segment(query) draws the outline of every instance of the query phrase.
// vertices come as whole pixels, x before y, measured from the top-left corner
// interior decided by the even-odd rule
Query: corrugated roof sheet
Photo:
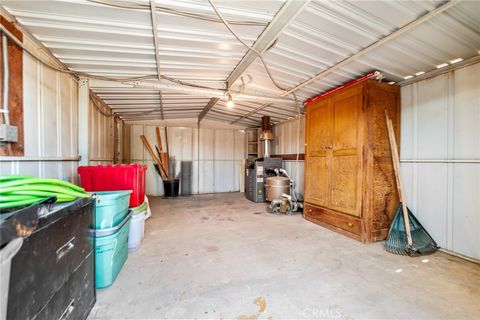
[[[27,30],[39,40],[60,60],[71,69],[106,76],[139,76],[156,74],[156,64],[150,14],[149,10],[137,10],[114,7],[88,1],[21,1],[3,0],[2,5]],[[442,5],[444,1],[311,1],[282,32],[273,47],[265,53],[265,58],[277,82],[288,88],[296,86],[416,19]],[[298,90],[296,94],[302,101],[373,70],[380,70],[389,81],[401,81],[404,77],[435,69],[437,65],[459,57],[465,59],[479,54],[480,44],[480,1],[460,1],[449,9]],[[164,12],[157,12],[160,67],[162,75],[223,89],[223,83],[247,51],[221,23],[201,20]],[[92,87],[93,91],[117,113],[126,119],[160,117],[160,96],[158,91],[138,88],[112,88]],[[255,21],[258,25],[235,25],[231,27],[251,46],[282,6],[284,1],[254,1],[214,1],[227,19]],[[226,108],[224,100],[220,100],[207,114],[205,118],[239,123],[248,126],[256,125],[262,115],[271,115],[274,123],[295,116],[297,110],[293,105],[265,104],[260,101],[237,101],[233,109]],[[162,90],[163,114],[165,118],[197,117],[210,98]],[[245,92],[253,90],[269,95],[282,93],[269,80],[258,58],[245,72]],[[213,10],[207,1],[180,0],[156,1],[156,6],[216,17]],[[149,1],[117,1],[112,3],[149,5]],[[240,80],[234,88],[239,90]]]

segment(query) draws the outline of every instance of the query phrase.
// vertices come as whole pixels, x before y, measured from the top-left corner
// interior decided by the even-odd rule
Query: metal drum
[[[273,176],[275,177],[270,177],[266,178],[265,191],[266,199],[267,201],[271,201],[277,199],[281,199],[283,193],[284,194],[290,195],[290,179],[285,177],[277,176]]]

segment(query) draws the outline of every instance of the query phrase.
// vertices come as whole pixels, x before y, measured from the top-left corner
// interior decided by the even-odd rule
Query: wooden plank
[[[9,87],[9,106],[10,124],[16,126],[18,129],[18,143],[9,143],[2,147],[0,145],[0,156],[24,156],[24,131],[23,108],[23,50],[9,39],[8,41],[8,46],[9,76],[10,80]],[[23,33],[2,16],[0,16],[0,24],[2,25],[15,36],[18,40],[23,41]],[[2,59],[0,59],[0,92],[3,92],[3,73],[4,71]],[[3,105],[3,95],[0,94],[0,101]],[[2,41],[0,36],[0,49],[2,45]]]
[[[160,169],[160,173],[163,179],[167,179],[167,175],[164,170],[160,162],[152,148],[147,139],[144,135],[142,135],[140,136],[145,146],[152,157],[155,163],[158,167]]]

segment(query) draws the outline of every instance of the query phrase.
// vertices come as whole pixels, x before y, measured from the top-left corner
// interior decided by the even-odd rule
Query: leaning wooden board
[[[393,122],[397,139],[399,139],[400,104],[400,91],[398,86],[368,80],[315,101],[307,106],[306,122],[305,179],[305,202],[304,217],[308,220],[360,241],[368,243],[385,239],[398,202],[387,129],[385,123],[385,110],[387,110]]]

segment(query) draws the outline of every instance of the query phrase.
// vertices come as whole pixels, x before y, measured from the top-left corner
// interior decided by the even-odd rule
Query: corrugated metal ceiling
[[[113,7],[89,1],[21,1],[3,0],[2,5],[27,30],[45,45],[61,61],[71,69],[104,76],[132,76],[155,75],[157,70],[150,11]],[[444,5],[445,1],[311,1],[282,31],[275,44],[264,56],[276,80],[288,89],[294,87],[440,6]],[[402,81],[404,77],[435,69],[437,65],[459,58],[466,59],[479,54],[480,45],[480,1],[460,1],[438,15],[297,90],[296,94],[301,101],[373,70],[380,70],[389,81]],[[156,10],[161,75],[216,88],[224,88],[224,83],[247,51],[221,23],[172,14]],[[163,90],[160,98],[159,91],[145,88],[95,87],[91,89],[108,105],[125,119],[148,119],[161,117],[160,100],[162,104],[164,118],[197,117],[209,101],[209,97]],[[214,1],[227,20],[248,20],[259,25],[232,25],[234,31],[251,46],[282,6],[284,1],[254,1]],[[237,101],[233,109],[226,108],[224,100],[220,100],[205,116],[210,119],[240,123],[249,126],[256,125],[262,115],[270,115],[275,123],[296,115],[297,111],[293,104],[265,103],[261,101]],[[244,73],[245,85],[242,90],[264,95],[280,95],[281,91],[274,87],[266,75],[264,67],[257,58]],[[159,7],[216,17],[208,1],[180,0],[156,1]],[[149,1],[108,1],[112,3],[150,5]],[[235,90],[240,90],[240,81],[236,81]]]

